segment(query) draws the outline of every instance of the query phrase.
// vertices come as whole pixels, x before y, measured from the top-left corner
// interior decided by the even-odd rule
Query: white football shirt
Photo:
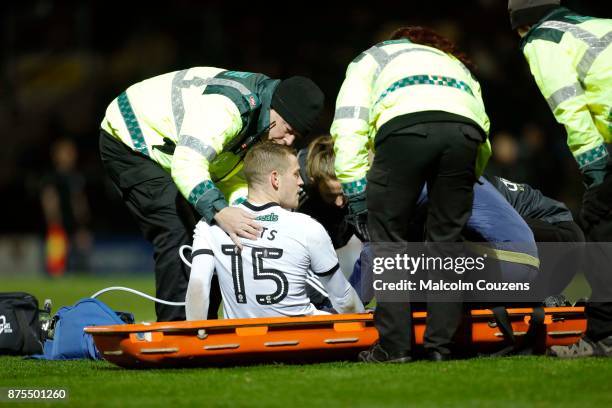
[[[229,318],[238,318],[310,315],[317,313],[306,294],[305,286],[309,275],[309,268],[318,277],[326,277],[323,283],[329,283],[329,278],[332,274],[336,290],[331,290],[343,298],[340,302],[334,302],[334,295],[330,293],[332,304],[338,303],[342,305],[352,302],[356,295],[340,270],[337,257],[330,238],[322,225],[307,215],[286,210],[274,202],[259,206],[244,201],[239,207],[256,215],[256,220],[263,228],[259,238],[255,240],[242,239],[243,249],[241,254],[227,234],[219,226],[209,226],[203,220],[196,226],[192,254],[194,261],[192,273],[198,274],[198,255],[214,255],[214,268],[219,280],[224,303],[224,317]]]

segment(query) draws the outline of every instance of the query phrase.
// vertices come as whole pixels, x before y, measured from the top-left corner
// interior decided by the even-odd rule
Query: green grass
[[[480,359],[439,363],[418,362],[400,365],[368,365],[357,363],[331,363],[312,365],[273,365],[226,368],[153,370],[132,371],[118,368],[106,362],[80,361],[35,361],[14,357],[0,357],[0,387],[33,388],[63,388],[69,392],[68,401],[58,406],[142,406],[151,407],[205,406],[336,407],[420,406],[427,407],[447,406],[504,407],[573,407],[612,406],[612,359],[590,359],[563,361],[542,357],[523,357]],[[88,277],[36,280],[31,279],[1,280],[2,291],[27,291],[42,299],[52,297],[56,306],[67,305],[102,288],[113,285],[123,285],[153,294],[152,277],[128,278],[114,276],[106,278]],[[138,320],[154,320],[153,303],[129,294],[104,294],[102,299],[114,308],[133,312]],[[0,394],[0,406],[14,407],[26,405],[15,403],[5,404]],[[38,407],[50,404],[35,402],[28,405]]]
[[[133,371],[121,369],[104,362],[39,362],[5,357],[0,359],[0,387],[42,387],[67,389],[69,396],[66,406],[156,406],[164,407],[187,406],[243,406],[296,407],[343,406],[349,407],[408,406],[435,407],[439,406],[512,407],[570,407],[612,406],[612,360],[598,359],[587,359],[576,361],[558,361],[541,357],[519,357],[433,363],[421,362],[399,365],[368,365],[357,363],[333,363],[304,366],[277,365],[216,369],[188,369]]]

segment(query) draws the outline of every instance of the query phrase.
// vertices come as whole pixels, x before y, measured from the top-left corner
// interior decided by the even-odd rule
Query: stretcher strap
[[[542,306],[533,307],[528,329],[526,333],[520,341],[515,337],[507,310],[505,306],[498,306],[491,309],[494,315],[498,327],[502,333],[508,345],[501,350],[493,354],[495,356],[501,356],[515,354],[538,354],[543,352],[545,348],[546,327],[544,323],[545,319],[545,312]]]
[[[497,325],[497,326],[503,335],[507,346],[498,352],[494,353],[495,356],[501,356],[509,354],[513,352],[515,348],[516,344],[516,340],[506,307],[504,306],[498,306],[491,309],[494,315]]]
[[[529,328],[524,338],[522,350],[524,354],[542,354],[545,350],[546,337],[545,312],[543,306],[539,306],[533,308],[529,324]]]

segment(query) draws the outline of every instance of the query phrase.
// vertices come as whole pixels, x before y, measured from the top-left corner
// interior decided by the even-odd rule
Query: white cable
[[[188,245],[183,245],[179,248],[178,252],[181,259],[185,264],[191,268],[192,264],[188,261],[184,255],[183,251],[187,248],[191,251],[192,251],[192,247]]]
[[[134,289],[128,288],[127,287],[113,286],[100,290],[90,297],[95,298],[104,293],[112,291],[124,291],[135,294],[158,303],[160,303],[172,306],[185,306],[185,302],[175,302],[163,300],[149,295]],[[192,250],[192,247],[188,245],[182,245],[179,249],[179,255],[182,261],[191,268],[191,263],[187,260],[184,254],[184,250],[187,249]]]
[[[95,298],[104,293],[111,291],[124,291],[132,293],[148,299],[158,303],[160,303],[172,306],[185,306],[185,302],[175,302],[163,300],[149,295],[131,288],[116,286],[110,287],[100,290],[90,297]]]

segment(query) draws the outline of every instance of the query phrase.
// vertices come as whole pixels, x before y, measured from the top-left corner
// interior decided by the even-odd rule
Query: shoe
[[[450,354],[446,353],[442,353],[438,351],[434,350],[428,350],[426,354],[425,359],[433,362],[439,362],[452,360],[452,356]]]
[[[543,302],[543,306],[546,307],[560,307],[571,306],[571,302],[562,294],[557,294],[559,295],[552,295],[545,298]]]
[[[369,350],[361,351],[359,354],[359,361],[366,363],[406,363],[412,361],[412,357],[406,352],[393,353],[389,353],[380,346],[379,343],[375,343]]]
[[[595,342],[586,337],[582,337],[579,342],[568,346],[552,346],[547,351],[547,355],[560,358],[566,358],[599,357],[612,357],[612,336],[609,336],[599,341]]]

